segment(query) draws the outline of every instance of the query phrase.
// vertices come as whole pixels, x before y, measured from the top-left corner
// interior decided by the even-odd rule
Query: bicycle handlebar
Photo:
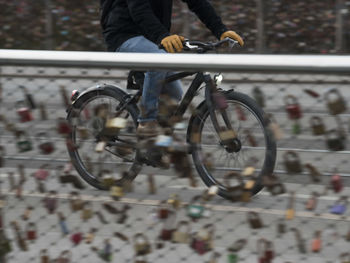
[[[217,42],[208,42],[206,43],[198,41],[191,41],[187,39],[183,42],[183,46],[184,46],[183,50],[186,51],[195,51],[199,53],[205,53],[206,51],[210,51],[214,50],[222,45],[226,43],[228,43],[231,50],[236,44],[237,46],[238,42],[230,38],[226,38],[222,40]]]

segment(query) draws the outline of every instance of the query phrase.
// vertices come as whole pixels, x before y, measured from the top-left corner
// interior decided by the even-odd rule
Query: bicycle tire
[[[71,123],[71,119],[78,116],[80,112],[83,108],[85,104],[97,97],[102,96],[110,97],[119,101],[120,102],[124,102],[126,97],[131,96],[125,92],[121,89],[115,86],[111,85],[104,85],[104,86],[91,90],[83,94],[74,102],[72,110],[69,111],[67,117],[68,122]],[[72,150],[68,147],[67,149],[73,165],[82,179],[92,186],[98,189],[103,190],[108,190],[109,188],[105,186],[93,175],[88,172],[86,168],[83,164],[80,157],[79,153],[77,149]],[[133,180],[141,169],[140,164],[137,160],[138,160],[139,151],[136,149],[135,159],[129,170],[128,179]],[[136,128],[137,126],[137,119],[139,114],[139,110],[135,104],[130,104],[126,106],[126,109],[131,116]],[[75,143],[76,139],[76,131],[75,126],[72,125],[72,129],[70,134],[68,135],[71,140]],[[127,178],[123,177],[119,180],[125,180]]]
[[[228,92],[222,91],[227,101],[236,101],[244,105],[253,113],[263,127],[265,140],[266,143],[265,158],[264,162],[255,184],[250,193],[254,195],[261,191],[263,187],[262,182],[262,175],[271,175],[274,170],[276,159],[276,144],[272,130],[269,127],[270,122],[262,110],[252,98],[242,93],[231,91]],[[198,107],[195,115],[192,116],[190,122],[187,137],[188,142],[190,142],[192,150],[192,157],[197,171],[204,183],[209,187],[213,185],[217,185],[217,183],[205,166],[202,160],[200,142],[196,143],[191,142],[192,135],[195,133],[200,133],[200,138],[202,138],[202,133],[205,120],[210,117],[209,109],[204,101]],[[229,199],[229,194],[227,188],[219,185],[218,195],[226,199]]]

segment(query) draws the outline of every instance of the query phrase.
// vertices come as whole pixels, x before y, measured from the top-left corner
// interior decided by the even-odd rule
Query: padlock
[[[22,232],[19,225],[17,221],[13,221],[12,220],[11,225],[13,228],[16,235],[16,239],[18,247],[23,251],[27,251],[28,249],[27,242],[26,244],[26,239],[22,237]]]
[[[48,134],[45,132],[41,132],[36,135],[38,138],[38,143],[39,143],[38,147],[41,152],[41,154],[45,154],[47,155],[53,153],[55,150],[54,143],[50,141],[49,141],[48,137],[49,138]]]
[[[330,213],[339,215],[343,215],[346,211],[347,203],[347,197],[345,196],[341,197],[340,197],[336,202],[330,209]]]
[[[177,243],[181,243],[188,244],[190,240],[190,231],[191,233],[190,223],[187,221],[180,221],[177,226],[175,231],[173,232],[172,237],[172,242]]]
[[[118,118],[107,119],[105,126],[102,133],[105,135],[108,135],[113,136],[117,135],[120,130],[126,127],[127,123],[127,120],[122,118],[116,117]]]
[[[193,197],[187,207],[187,216],[191,218],[192,220],[196,220],[202,217],[205,210],[204,204],[200,202],[201,196],[199,195]]]
[[[255,86],[252,91],[252,95],[255,100],[259,106],[259,107],[264,108],[265,106],[265,98],[264,94],[260,88],[261,87]]]
[[[174,209],[170,209],[168,215],[168,217],[164,220],[163,227],[162,227],[160,235],[159,234],[160,239],[164,241],[168,241],[172,239],[172,236],[176,228],[175,226],[176,220],[176,212]]]
[[[74,212],[78,211],[82,209],[83,209],[84,203],[81,198],[79,192],[78,192],[72,191],[69,196],[70,202],[71,211]]]
[[[49,258],[47,249],[42,249],[40,252],[40,259],[41,259],[40,263],[50,263],[50,258]]]
[[[117,183],[117,184],[110,187],[110,194],[113,199],[117,201],[120,200],[121,196],[122,198],[124,194],[123,187],[121,184],[122,183]]]
[[[112,252],[112,246],[109,239],[105,239],[104,243],[104,247],[98,254],[100,258],[107,262],[111,262],[113,257]]]
[[[286,220],[290,220],[294,219],[295,215],[295,192],[291,191],[293,192],[290,192],[290,195],[287,208],[285,216],[286,218]]]
[[[286,225],[284,219],[280,218],[278,221],[277,228],[277,230],[278,236],[284,235],[282,234],[286,233]]]
[[[148,174],[148,193],[151,195],[156,194],[157,191],[155,182],[154,177],[154,175],[152,174]]]
[[[327,147],[332,151],[341,151],[345,149],[345,139],[343,135],[340,130],[332,129],[326,132],[326,139]]]
[[[325,99],[327,103],[328,111],[329,109],[330,114],[335,115],[341,114],[342,113],[346,111],[346,104],[345,100],[341,94],[340,94],[339,90],[335,89],[330,89],[325,95]]]
[[[45,164],[41,166],[40,167],[34,174],[35,179],[38,180],[46,180],[49,176],[50,174],[48,170],[46,169],[48,166],[49,165]]]
[[[81,219],[84,221],[86,221],[92,218],[93,215],[92,204],[91,202],[85,202],[83,208],[81,212]]]
[[[227,250],[233,252],[237,252],[241,250],[247,243],[247,239],[239,239],[235,241],[232,245],[227,248]]]
[[[158,213],[158,218],[160,219],[164,219],[168,218],[169,214],[169,206],[165,200],[164,200],[162,201],[161,201],[159,206]]]
[[[259,229],[263,227],[263,224],[261,219],[258,213],[253,211],[249,211],[247,214],[247,219],[251,228],[254,229]]]
[[[341,192],[343,190],[344,186],[343,181],[340,175],[338,174],[336,168],[335,170],[331,177],[331,185],[333,189],[334,192],[337,193]]]
[[[294,135],[298,135],[301,134],[301,129],[302,129],[299,121],[295,120],[292,125],[292,132]]]
[[[58,118],[57,121],[57,130],[58,134],[65,135],[67,135],[71,133],[72,129],[71,125],[63,118]]]
[[[45,104],[44,103],[40,103],[39,105],[40,117],[42,121],[44,121],[48,120],[48,116]]]
[[[4,167],[5,163],[5,157],[6,153],[5,148],[4,146],[0,145],[0,168]]]
[[[64,250],[66,251],[61,252],[60,256],[56,259],[55,263],[71,263],[72,253],[72,252],[68,250]]]
[[[275,140],[280,140],[282,139],[284,135],[282,130],[281,128],[274,117],[272,113],[266,115],[269,124],[268,126],[270,131],[273,133]]]
[[[26,231],[27,240],[32,241],[36,240],[37,236],[37,231],[35,223],[31,222],[27,224]]]
[[[85,235],[85,243],[87,244],[91,244],[93,242],[95,235],[95,234],[97,231],[97,229],[95,228],[91,228],[88,234]]]
[[[57,202],[57,195],[56,191],[50,191],[46,196],[43,201],[44,203],[45,208],[47,209],[50,214],[53,214],[57,208],[58,203]]]
[[[169,199],[167,201],[168,204],[172,206],[171,207],[177,210],[177,209],[181,208],[182,204],[182,203],[178,195],[176,194],[171,194],[169,197]]]
[[[321,231],[315,231],[314,236],[314,238],[311,243],[311,251],[317,253],[315,252],[320,252],[322,248]]]
[[[305,205],[305,208],[310,211],[315,210],[316,206],[317,206],[317,202],[319,194],[317,192],[313,192],[312,195],[307,201]]]
[[[32,143],[29,138],[26,132],[22,131],[17,131],[16,134],[16,142],[17,148],[20,153],[31,151],[33,149],[32,144]]]
[[[207,224],[198,231],[193,237],[190,245],[198,254],[202,255],[212,250],[214,246],[213,244],[214,240],[214,234],[215,228],[214,224]]]
[[[298,154],[294,151],[286,151],[283,156],[284,160],[284,164],[286,169],[288,173],[293,174],[301,173],[302,171],[302,167]]]
[[[325,127],[323,122],[321,118],[317,116],[312,116],[310,119],[310,124],[312,131],[313,135],[317,136],[318,135],[324,135],[326,131],[325,132]]]
[[[134,245],[134,249],[136,256],[142,256],[151,253],[151,245],[146,236],[142,233],[138,233],[133,236]]]
[[[75,246],[79,245],[83,239],[83,234],[81,232],[77,231],[75,231],[71,236],[71,238],[70,239]]]
[[[312,181],[316,183],[321,181],[322,175],[317,169],[317,168],[310,163],[306,163],[305,166],[309,171],[310,177],[312,180]]]
[[[104,150],[107,144],[105,141],[101,141],[97,143],[95,149],[96,152],[98,153],[102,153]]]
[[[218,192],[219,191],[219,187],[216,185],[211,185],[209,189],[205,190],[202,195],[202,199],[207,202],[211,200]]]
[[[66,219],[62,212],[58,212],[57,215],[58,215],[58,219],[61,230],[63,235],[68,235],[69,233],[68,227],[67,226]]]
[[[25,211],[22,216],[22,219],[25,221],[29,219],[32,211],[33,211],[34,208],[31,206],[27,206],[26,210]]]
[[[217,252],[213,252],[213,253],[208,263],[218,263],[219,257],[220,259],[221,254]]]
[[[257,247],[259,263],[271,263],[274,258],[274,252],[273,243],[263,238],[261,238],[257,240]]]
[[[34,119],[31,111],[30,108],[26,107],[24,101],[17,101],[16,105],[17,109],[17,113],[20,119],[20,122],[24,123],[25,122],[29,122],[33,120]]]
[[[348,252],[340,254],[340,263],[350,263],[350,253],[346,253]]]
[[[296,97],[292,95],[288,95],[284,97],[285,104],[285,108],[288,115],[289,119],[296,120],[302,118],[302,113],[301,108]]]
[[[244,183],[242,178],[240,174],[236,172],[229,172],[224,175],[224,184],[228,192],[228,194],[227,198],[232,202],[236,202],[241,201],[245,190],[244,187]],[[232,186],[230,182],[229,181],[233,179],[237,180],[238,184]]]

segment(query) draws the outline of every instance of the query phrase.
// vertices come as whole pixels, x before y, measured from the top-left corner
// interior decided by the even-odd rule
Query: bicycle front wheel
[[[215,110],[216,120],[214,121],[216,126],[227,128],[227,120],[235,132],[240,145],[240,151],[231,151],[227,146],[222,143],[222,139],[217,132],[218,128],[214,126],[210,113],[206,103],[202,103],[199,107],[197,113],[193,118],[190,128],[189,134],[190,138],[196,137],[195,140],[190,139],[192,150],[192,155],[195,166],[204,183],[209,187],[213,185],[219,185],[219,190],[218,194],[226,199],[230,199],[229,187],[233,187],[225,182],[225,175],[233,171],[241,172],[248,167],[254,167],[256,176],[254,186],[250,189],[253,196],[263,188],[262,181],[263,175],[271,175],[274,169],[276,158],[276,145],[273,133],[269,126],[269,121],[262,110],[253,99],[244,94],[231,91],[233,92],[223,92],[227,102],[227,108],[225,109],[227,118],[225,123],[220,110]]]

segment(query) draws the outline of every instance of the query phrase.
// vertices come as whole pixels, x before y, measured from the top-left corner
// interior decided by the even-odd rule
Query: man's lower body
[[[172,99],[178,102],[181,100],[183,93],[181,86],[181,82],[179,80],[164,84],[164,79],[169,76],[174,74],[174,72],[160,71],[148,71],[145,75],[142,98],[141,99],[141,114],[138,120],[140,124],[139,126],[138,133],[150,136],[157,134],[157,124],[158,112],[159,98],[161,94],[166,94]],[[155,44],[142,36],[139,36],[128,39],[115,51],[120,52],[150,53],[166,53],[166,51],[160,48]]]

